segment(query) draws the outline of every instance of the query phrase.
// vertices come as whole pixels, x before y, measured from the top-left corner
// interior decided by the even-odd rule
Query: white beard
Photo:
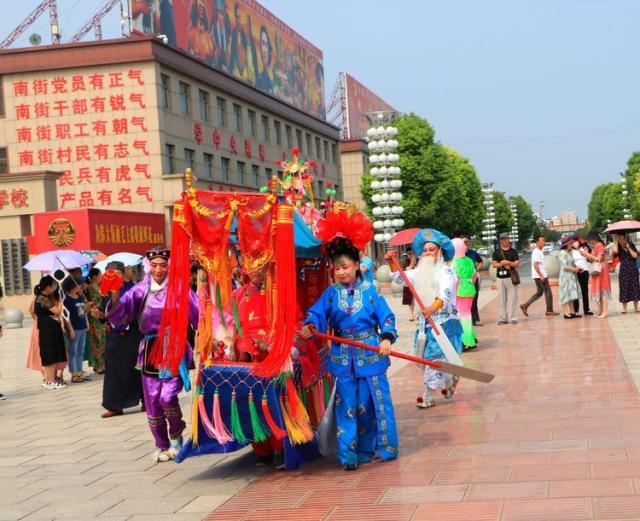
[[[433,257],[421,257],[415,269],[414,276],[414,286],[419,297],[426,306],[430,306],[434,301],[438,295],[439,283],[439,278],[440,272],[444,264],[440,258],[434,260]]]

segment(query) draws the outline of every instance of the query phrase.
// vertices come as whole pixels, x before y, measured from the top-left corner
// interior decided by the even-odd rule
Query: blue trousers
[[[396,458],[398,453],[398,440],[394,413],[388,381],[385,374],[369,377],[341,376],[337,378],[335,409],[338,445],[338,457],[342,465],[362,463],[372,460],[377,450],[381,458],[387,460]]]
[[[81,330],[75,330],[75,337],[73,340],[68,337],[68,358],[69,370],[72,374],[75,373],[82,372],[84,357],[84,353],[86,341],[86,336],[87,330],[83,329]]]

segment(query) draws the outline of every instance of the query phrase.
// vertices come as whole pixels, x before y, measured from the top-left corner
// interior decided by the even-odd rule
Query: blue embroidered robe
[[[334,342],[331,347],[328,369],[337,379],[335,414],[336,416],[339,459],[343,465],[369,461],[375,456],[376,448],[383,460],[397,458],[397,436],[395,419],[386,372],[390,364],[389,358],[378,353]],[[378,347],[383,336],[394,342],[397,336],[395,328],[395,318],[384,297],[378,294],[373,284],[367,281],[357,280],[351,288],[341,284],[335,284],[326,289],[320,298],[308,311],[305,323],[311,323],[320,333],[332,328],[337,336],[354,340]]]

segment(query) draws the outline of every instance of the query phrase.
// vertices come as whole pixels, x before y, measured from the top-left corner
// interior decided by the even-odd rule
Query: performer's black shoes
[[[343,467],[345,471],[353,471],[357,469],[357,464],[355,463],[348,463],[350,464],[345,464]]]

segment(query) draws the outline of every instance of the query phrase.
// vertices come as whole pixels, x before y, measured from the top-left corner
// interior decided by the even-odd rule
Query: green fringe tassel
[[[290,371],[285,371],[280,373],[276,376],[272,378],[272,382],[278,387],[282,389],[286,389],[287,381],[288,378],[293,378],[293,373]]]
[[[262,442],[267,440],[268,434],[266,428],[263,424],[258,415],[256,407],[253,398],[253,394],[250,390],[248,398],[248,406],[250,415],[250,419],[253,432],[253,442]]]
[[[240,421],[239,414],[236,397],[236,393],[234,390],[232,393],[231,406],[231,431],[232,435],[240,444],[244,445],[248,442],[242,428]]]
[[[227,326],[224,312],[222,302],[222,298],[220,285],[217,281],[215,287],[215,303],[219,313],[221,319],[224,323],[226,327]]]
[[[232,297],[231,302],[232,311],[236,329],[239,337],[244,337],[244,335],[241,323],[239,316],[237,302],[235,297]]]
[[[299,388],[298,393],[300,396],[305,409],[308,409],[307,397],[307,393],[304,389],[300,389]]]
[[[323,380],[324,390],[324,400],[325,408],[329,402],[331,391],[329,384],[328,378],[325,377]]]

